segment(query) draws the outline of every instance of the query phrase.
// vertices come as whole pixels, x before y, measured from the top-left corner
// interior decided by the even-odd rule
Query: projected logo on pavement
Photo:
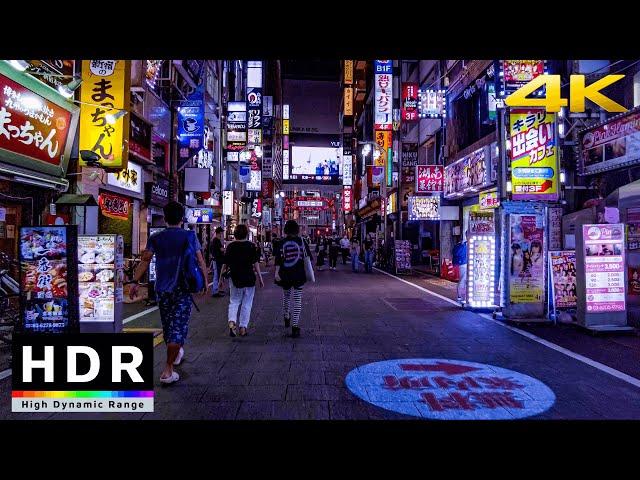
[[[347,376],[345,381],[348,388],[353,394],[373,405],[396,412],[427,419],[450,420],[494,420],[522,418],[539,414],[550,408],[555,403],[555,396],[552,390],[543,383],[527,375],[491,365],[458,360],[436,359],[399,359],[372,363],[354,369]]]

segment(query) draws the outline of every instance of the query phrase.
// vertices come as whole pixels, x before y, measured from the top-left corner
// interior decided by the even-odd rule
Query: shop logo
[[[168,190],[158,185],[154,185],[152,188],[152,192],[157,195],[166,198],[168,198]]]
[[[183,127],[185,132],[188,133],[192,133],[196,132],[199,128],[199,126],[197,120],[193,118],[185,118],[183,122]]]
[[[601,232],[600,228],[596,227],[591,227],[588,229],[587,236],[592,240],[598,240],[601,236]]]
[[[570,75],[570,99],[562,98],[561,93],[561,76],[543,74],[535,78],[514,92],[505,99],[505,104],[510,107],[544,107],[548,113],[558,112],[564,107],[569,106],[569,111],[579,113],[585,111],[585,99],[588,99],[607,112],[625,112],[629,110],[602,94],[601,90],[625,77],[619,74],[607,75],[587,86],[585,82],[585,75]],[[546,97],[527,98],[531,94],[546,86]]]

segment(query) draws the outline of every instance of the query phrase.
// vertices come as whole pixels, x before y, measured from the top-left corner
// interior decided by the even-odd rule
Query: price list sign
[[[586,311],[592,313],[625,311],[624,247],[624,224],[602,224],[600,225],[583,225],[583,246],[585,254],[586,296]]]

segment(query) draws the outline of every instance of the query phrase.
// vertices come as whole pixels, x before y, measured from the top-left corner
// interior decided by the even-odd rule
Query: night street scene
[[[640,420],[640,60],[285,59],[262,59],[186,60],[0,60],[0,420],[410,420],[418,423],[467,420]]]

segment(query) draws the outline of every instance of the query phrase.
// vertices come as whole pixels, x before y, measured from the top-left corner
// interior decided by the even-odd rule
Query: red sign
[[[71,113],[52,102],[5,76],[0,74],[0,148],[57,166],[61,165],[61,157],[64,152],[71,120]]]
[[[262,181],[262,197],[266,199],[268,198],[272,198],[273,194],[274,184],[272,179],[265,179],[263,180]]]
[[[352,200],[352,187],[350,186],[346,186],[344,187],[343,188],[343,199],[342,208],[344,212],[349,212],[351,211],[353,207]]]
[[[413,82],[411,83],[402,83],[402,102],[401,115],[403,121],[418,121],[418,84]]]
[[[440,165],[419,165],[415,167],[417,172],[416,179],[416,192],[419,193],[442,192],[444,189],[444,166]]]
[[[99,194],[99,204],[101,211],[105,216],[116,219],[124,220],[128,219],[129,209],[129,200],[123,197],[116,195],[104,193]]]

